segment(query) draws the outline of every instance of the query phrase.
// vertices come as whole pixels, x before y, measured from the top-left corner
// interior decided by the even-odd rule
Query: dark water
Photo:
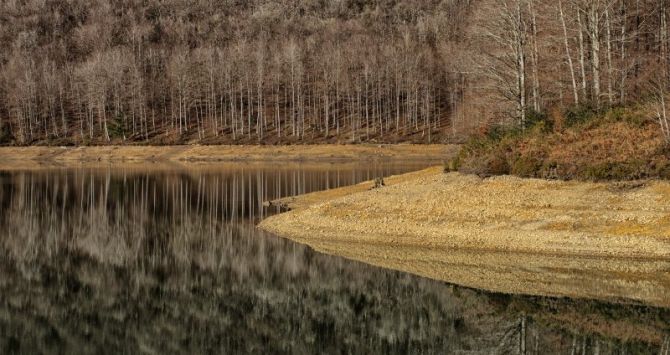
[[[640,305],[613,304],[590,300],[562,299],[496,294],[461,287],[315,253],[307,247],[268,235],[253,227],[258,220],[277,211],[262,205],[265,200],[339,186],[424,167],[421,162],[413,164],[267,165],[231,165],[185,169],[109,167],[78,169],[0,172],[0,354],[25,353],[163,353],[408,354],[509,354],[667,354],[670,350],[670,310]]]

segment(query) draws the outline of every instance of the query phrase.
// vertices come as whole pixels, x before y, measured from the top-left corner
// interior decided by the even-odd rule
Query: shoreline
[[[329,162],[386,160],[391,159],[397,162],[419,160],[440,162],[454,155],[458,151],[459,145],[425,145],[400,144],[396,145],[293,145],[279,146],[257,145],[222,145],[212,146],[196,145],[174,146],[102,146],[80,147],[43,147],[39,146],[23,147],[0,147],[0,169],[20,169],[44,167],[78,167],[83,164],[94,165],[100,163],[176,163],[183,164],[229,162],[297,162],[308,161]]]
[[[567,182],[526,179],[504,176],[484,179],[456,173],[444,174],[439,166],[417,172],[386,178],[387,186],[371,190],[372,182],[275,201],[292,211],[267,218],[260,223],[259,228],[310,246],[318,251],[448,282],[498,292],[553,296],[585,297],[613,301],[639,302],[670,307],[670,182],[648,181],[643,184]]]

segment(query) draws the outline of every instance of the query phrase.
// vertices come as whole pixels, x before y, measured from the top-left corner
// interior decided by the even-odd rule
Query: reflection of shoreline
[[[329,254],[333,254],[381,267],[408,272],[421,276],[469,287],[497,292],[526,295],[596,299],[615,303],[645,304],[661,307],[670,307],[670,276],[667,271],[670,266],[670,262],[663,260],[635,260],[615,258],[593,258],[573,256],[553,256],[518,253],[471,251],[454,249],[402,247],[380,244],[357,244],[356,248],[346,247],[351,244],[323,243],[311,243],[319,251]]]
[[[485,179],[457,174],[443,174],[438,167],[389,178],[387,186],[371,190],[371,183],[278,200],[293,211],[264,219],[260,225],[263,229],[311,246],[323,252],[453,283],[500,292],[536,295],[580,297],[613,301],[638,302],[670,308],[670,239],[666,228],[670,204],[670,184],[652,181],[646,186],[629,188],[615,184],[602,184],[529,180],[507,177]]]

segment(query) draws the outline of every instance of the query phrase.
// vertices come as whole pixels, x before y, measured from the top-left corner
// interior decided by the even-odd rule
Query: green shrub
[[[630,161],[622,162],[608,162],[586,166],[583,174],[585,178],[596,181],[603,180],[631,180],[640,179],[648,177],[649,173],[647,168],[647,164],[643,161],[635,159]]]
[[[665,161],[655,167],[655,174],[658,178],[665,179],[670,179],[670,163],[666,161]]]
[[[452,172],[457,171],[461,168],[461,163],[460,156],[458,155],[453,158],[452,158],[445,164],[445,168],[444,171],[447,172]]]
[[[108,130],[110,138],[114,139],[115,138],[123,138],[127,136],[128,131],[129,131],[124,123],[125,119],[123,113],[118,113],[117,116],[108,122]]]
[[[537,157],[529,156],[519,156],[513,161],[511,169],[511,174],[516,175],[522,177],[536,177],[540,176],[540,172],[543,166],[543,160]]]
[[[526,117],[526,129],[531,129],[531,130],[539,128],[542,132],[547,133],[552,132],[554,127],[553,122],[548,118],[548,114],[545,112],[540,112],[533,110],[528,110]]]
[[[598,114],[598,110],[590,105],[580,105],[569,108],[565,113],[565,123],[567,127],[570,127],[588,122],[594,119]]]
[[[8,122],[3,121],[1,122],[0,123],[0,144],[7,144],[11,143],[14,139],[14,138],[10,129]]]
[[[492,124],[488,129],[486,133],[486,137],[485,138],[491,141],[499,141],[506,137],[518,134],[518,130],[516,127],[507,125],[499,124]]]
[[[631,125],[631,126],[640,128],[651,122],[653,122],[648,115],[645,115],[644,111],[639,109],[632,109],[624,107],[619,106],[610,109],[606,112],[604,116],[606,120],[610,121],[619,122],[625,122]]]

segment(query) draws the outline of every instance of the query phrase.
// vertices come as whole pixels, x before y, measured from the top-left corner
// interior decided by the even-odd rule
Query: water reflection
[[[254,228],[255,221],[277,210],[262,205],[266,200],[333,187],[422,167],[409,164],[349,165],[251,166],[233,165],[221,168],[161,169],[111,168],[8,172],[0,173],[0,353],[355,353],[523,353],[534,354],[559,353],[662,353],[668,349],[670,311],[660,308],[611,304],[593,301],[514,296],[482,292],[319,254],[303,246],[265,234]]]

